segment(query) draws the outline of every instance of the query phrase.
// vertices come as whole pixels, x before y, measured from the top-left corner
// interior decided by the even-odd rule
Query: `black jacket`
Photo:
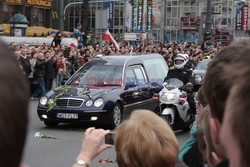
[[[30,61],[27,57],[26,59],[21,56],[20,55],[19,61],[21,65],[22,66],[26,76],[28,79],[29,74],[30,76],[31,70],[31,66]]]
[[[45,66],[45,78],[50,79],[55,79],[56,75],[56,64],[54,60],[48,60]]]
[[[38,60],[36,61],[35,70],[35,77],[44,77],[45,75],[45,66],[46,62],[43,60]]]
[[[164,82],[169,79],[174,78],[178,79],[184,83],[184,85],[185,85],[190,82],[190,83],[194,84],[194,81],[192,76],[192,72],[191,70],[187,71],[175,69],[174,70],[170,70],[168,73],[167,77],[165,77]]]
[[[53,47],[53,41],[55,43],[54,47],[56,47],[61,44],[61,37],[57,36],[55,36],[52,42],[51,46]]]

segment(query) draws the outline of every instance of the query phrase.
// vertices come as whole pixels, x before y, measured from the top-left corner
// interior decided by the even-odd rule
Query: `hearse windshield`
[[[100,64],[87,64],[76,73],[67,83],[67,85],[73,85],[92,86],[107,86],[111,85],[118,86],[122,85],[122,73],[123,67],[121,66],[108,65]]]

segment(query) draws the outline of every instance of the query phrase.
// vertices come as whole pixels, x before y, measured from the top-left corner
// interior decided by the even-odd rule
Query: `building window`
[[[95,18],[91,18],[91,25],[94,29],[95,25]]]
[[[184,0],[186,1],[184,1],[184,6],[190,6],[189,1]]]
[[[173,4],[171,5],[175,6],[178,6],[178,1],[174,1],[172,2]]]
[[[119,18],[115,18],[115,22],[114,25],[117,26],[119,25]]]
[[[171,40],[173,41],[177,41],[177,31],[176,30],[172,30],[171,33]]]
[[[120,25],[123,26],[124,24],[124,19],[122,18],[120,18]]]
[[[223,19],[222,21],[222,25],[227,25],[227,19]]]
[[[172,10],[172,17],[178,17],[178,8],[177,7],[173,7]]]

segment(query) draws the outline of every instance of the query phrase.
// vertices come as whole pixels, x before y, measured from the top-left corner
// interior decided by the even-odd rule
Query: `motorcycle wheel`
[[[164,115],[166,116],[162,116],[171,128],[173,129],[173,125],[169,123],[173,122],[172,121],[172,119],[171,115]]]

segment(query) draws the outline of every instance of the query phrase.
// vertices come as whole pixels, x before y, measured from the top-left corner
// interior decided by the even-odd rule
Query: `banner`
[[[128,1],[126,1],[126,12],[125,21],[125,25],[128,29],[130,31],[132,27],[132,6],[130,2]]]
[[[27,0],[27,4],[30,5],[38,6],[47,7],[52,7],[52,1],[50,0]]]
[[[114,26],[114,2],[103,2],[103,9],[109,10],[108,11],[108,26],[109,28],[113,28]]]
[[[144,31],[145,33],[146,29],[146,24],[147,16],[146,18],[147,14],[147,0],[143,0],[143,9],[142,22],[142,31]]]
[[[153,27],[160,27],[161,23],[161,0],[152,0],[152,11],[153,9],[152,13],[152,17]]]
[[[147,0],[147,28],[146,28],[149,32],[152,28],[152,0]]]
[[[248,30],[248,5],[246,2],[243,7],[242,23],[242,31],[247,32]]]
[[[242,18],[243,4],[241,3],[237,3],[236,6],[236,30],[242,30]]]
[[[23,2],[20,0],[4,0],[4,2],[9,3],[17,4],[21,4]]]
[[[137,4],[138,6],[138,0],[132,0],[133,7],[132,10],[132,18],[133,16],[132,23],[132,29],[133,31],[137,31],[137,27],[138,21],[137,23],[138,19],[138,9]]]
[[[142,24],[143,10],[143,0],[138,0],[138,16],[137,27],[137,31],[142,31]]]

